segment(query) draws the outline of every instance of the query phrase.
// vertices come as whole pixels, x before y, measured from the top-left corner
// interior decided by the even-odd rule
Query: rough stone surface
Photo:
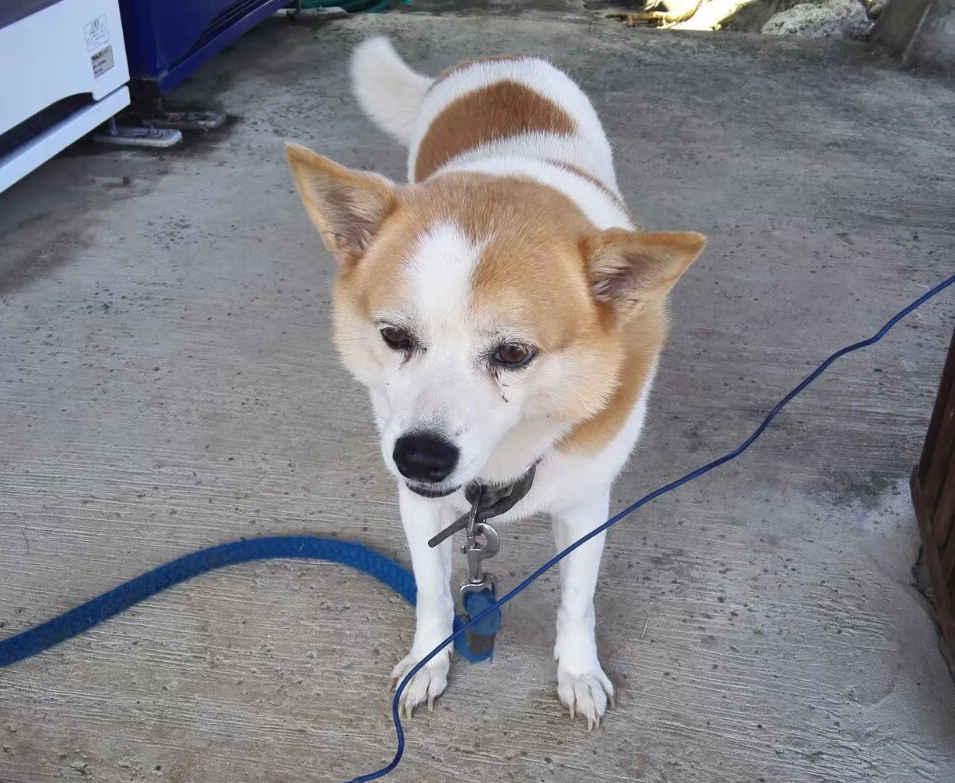
[[[689,20],[673,25],[673,29],[701,31],[722,31],[777,34],[798,34],[811,36],[850,39],[864,39],[872,23],[863,24],[855,6],[860,6],[869,20],[876,19],[884,6],[884,0],[705,0]],[[762,30],[770,20],[797,6],[804,6],[797,13],[780,17],[781,21],[787,21],[787,30],[780,31],[774,27]],[[682,4],[693,0],[664,0],[658,8],[672,11],[687,7]],[[586,7],[603,9],[605,5],[620,8],[620,3],[601,0],[588,0]],[[646,4],[641,0],[633,0],[624,4],[627,10],[643,10]],[[849,25],[832,23],[832,19],[841,19],[846,13],[857,20]],[[788,20],[797,20],[800,33],[790,28]],[[840,12],[826,7],[834,2],[843,7]]]
[[[75,147],[0,198],[0,635],[22,630],[179,554],[243,536],[309,532],[358,539],[407,562],[393,488],[382,469],[368,403],[332,355],[328,307],[333,265],[303,213],[283,161],[282,142],[305,141],[344,163],[402,177],[404,154],[363,120],[346,84],[346,57],[359,38],[387,31],[415,66],[433,72],[459,59],[487,52],[531,52],[549,56],[583,82],[608,126],[627,200],[649,228],[705,231],[711,243],[674,295],[674,329],[652,400],[646,435],[614,493],[615,509],[737,444],[768,407],[832,349],[872,333],[893,312],[955,269],[952,82],[908,73],[860,44],[758,36],[661,33],[494,3],[494,14],[452,10],[441,15],[390,14],[325,25],[269,21],[206,66],[174,97],[183,104],[230,111],[230,127],[163,154]],[[620,704],[593,735],[566,718],[555,697],[553,649],[557,578],[549,575],[509,606],[493,665],[453,665],[450,689],[435,708],[409,722],[406,758],[390,781],[553,781],[934,783],[955,780],[955,688],[943,664],[930,611],[911,583],[919,541],[905,485],[926,427],[955,312],[951,293],[913,315],[877,347],[836,364],[742,459],[646,507],[611,534],[598,591],[598,640]],[[412,639],[412,612],[376,585],[337,566],[282,562],[228,569],[172,591],[55,650],[0,673],[0,782],[233,783],[343,781],[390,760],[393,744],[385,679]],[[505,530],[496,573],[510,586],[554,551],[547,524],[535,521]]]
[[[826,0],[822,4],[803,3],[775,14],[762,26],[761,33],[772,35],[791,35],[818,38],[864,39],[873,26],[864,6],[857,0]]]
[[[930,69],[951,74],[955,68],[955,0],[889,0],[881,11],[871,34],[870,39],[874,45],[894,56],[904,66]]]
[[[716,29],[737,32],[759,33],[766,22],[774,15],[806,0],[708,0],[701,7],[697,14],[681,29]]]
[[[955,66],[955,0],[942,0],[936,4],[919,33],[910,60],[914,62],[922,63],[951,71]]]

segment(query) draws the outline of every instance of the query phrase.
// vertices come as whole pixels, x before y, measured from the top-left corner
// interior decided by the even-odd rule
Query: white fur
[[[375,314],[380,323],[409,328],[422,343],[422,349],[409,359],[382,347],[388,372],[373,387],[373,399],[382,427],[382,448],[385,461],[398,476],[392,453],[397,439],[408,432],[426,430],[439,432],[461,449],[459,465],[444,483],[448,489],[463,486],[489,461],[496,446],[515,425],[521,413],[520,394],[516,389],[508,403],[502,402],[500,386],[490,378],[477,358],[493,346],[500,324],[478,324],[470,314],[471,276],[481,257],[483,246],[468,239],[460,228],[450,223],[439,223],[419,239],[405,271],[407,286],[414,294],[402,311]]]
[[[502,524],[542,512],[551,515],[557,547],[562,548],[607,520],[611,483],[624,465],[643,426],[654,366],[622,430],[597,453],[584,456],[553,448],[564,433],[542,415],[524,409],[525,385],[534,383],[513,372],[505,383],[494,381],[474,359],[503,332],[519,329],[520,325],[480,323],[469,305],[472,272],[480,261],[483,242],[470,241],[456,225],[445,223],[435,226],[416,246],[405,279],[414,295],[401,312],[377,314],[383,322],[410,327],[426,341],[426,350],[405,361],[400,355],[383,355],[381,380],[369,384],[381,429],[385,460],[397,475],[391,454],[395,438],[427,421],[459,446],[462,461],[445,483],[448,490],[474,480],[507,483],[540,458],[536,480],[529,494],[510,512],[494,521]],[[464,152],[431,176],[438,177],[453,171],[478,171],[495,175],[527,177],[558,190],[576,203],[596,228],[635,228],[619,199],[610,146],[589,100],[571,79],[546,62],[534,58],[478,63],[457,70],[436,83],[411,71],[381,38],[361,45],[353,67],[359,100],[377,124],[409,145],[409,176],[413,178],[417,149],[431,122],[453,101],[471,91],[504,80],[520,82],[558,104],[577,124],[578,132],[566,136],[538,133],[523,134]],[[561,596],[555,648],[559,698],[572,711],[597,724],[614,691],[596,656],[593,600],[603,545],[602,535],[576,551],[561,566]],[[417,625],[412,651],[393,671],[399,681],[422,657],[450,633],[452,618],[450,541],[432,551],[425,542],[468,508],[462,488],[442,500],[421,499],[402,484],[398,494],[418,588]],[[403,693],[402,708],[408,715],[418,703],[431,703],[446,687],[450,655],[440,655],[415,677]],[[561,162],[578,168],[605,184],[610,193],[587,178],[561,167]],[[542,356],[534,375],[543,376],[554,357]]]
[[[417,590],[416,615],[416,629],[411,651],[392,671],[392,689],[429,652],[452,632],[454,606],[449,586],[452,571],[450,538],[432,550],[426,542],[454,520],[449,505],[427,500],[414,494],[402,485],[399,489],[399,503],[402,520],[409,546]],[[450,649],[446,649],[421,670],[403,692],[402,709],[409,717],[415,706],[426,702],[431,709],[434,699],[445,690],[450,663]]]
[[[433,80],[418,74],[408,67],[395,51],[389,40],[383,36],[364,40],[355,50],[351,62],[351,70],[353,89],[363,109],[379,128],[393,136],[401,143],[406,145],[410,143],[420,114],[421,104]]]
[[[544,160],[517,156],[484,156],[476,153],[468,156],[461,156],[440,171],[471,171],[503,176],[519,177],[523,176],[549,186],[561,192],[576,204],[597,229],[623,228],[631,230],[635,228],[629,215],[620,202],[592,181],[557,164]]]
[[[416,296],[418,313],[426,320],[429,331],[434,333],[447,332],[452,344],[459,344],[466,336],[462,315],[467,312],[471,291],[473,273],[479,264],[483,247],[468,238],[459,226],[449,223],[438,223],[421,237],[405,270],[405,276]]]

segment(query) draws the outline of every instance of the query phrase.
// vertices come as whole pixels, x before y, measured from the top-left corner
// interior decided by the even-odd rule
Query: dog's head
[[[303,147],[289,145],[288,158],[306,210],[340,265],[335,292],[335,339],[345,365],[369,388],[381,433],[383,455],[390,470],[417,493],[435,497],[451,493],[476,478],[507,480],[520,472],[545,449],[608,406],[618,386],[629,343],[644,341],[641,348],[655,355],[663,342],[665,295],[703,248],[702,235],[595,229],[573,202],[557,191],[529,180],[473,174],[449,174],[418,185],[398,187],[381,177],[345,169]]]

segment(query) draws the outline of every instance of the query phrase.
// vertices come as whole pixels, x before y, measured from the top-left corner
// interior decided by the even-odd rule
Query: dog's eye
[[[380,333],[385,343],[392,349],[397,351],[399,350],[406,351],[410,350],[413,346],[411,335],[406,330],[396,327],[390,326],[386,326],[380,329]]]
[[[518,343],[505,343],[498,348],[493,357],[493,361],[497,364],[504,367],[515,369],[524,366],[533,359],[535,354],[532,348],[526,345]]]

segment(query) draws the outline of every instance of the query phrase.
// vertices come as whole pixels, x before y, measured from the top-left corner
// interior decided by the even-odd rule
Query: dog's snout
[[[443,438],[433,433],[417,433],[400,437],[396,442],[393,454],[394,462],[402,475],[411,480],[433,483],[438,483],[446,479],[456,467],[459,455],[458,448]]]

